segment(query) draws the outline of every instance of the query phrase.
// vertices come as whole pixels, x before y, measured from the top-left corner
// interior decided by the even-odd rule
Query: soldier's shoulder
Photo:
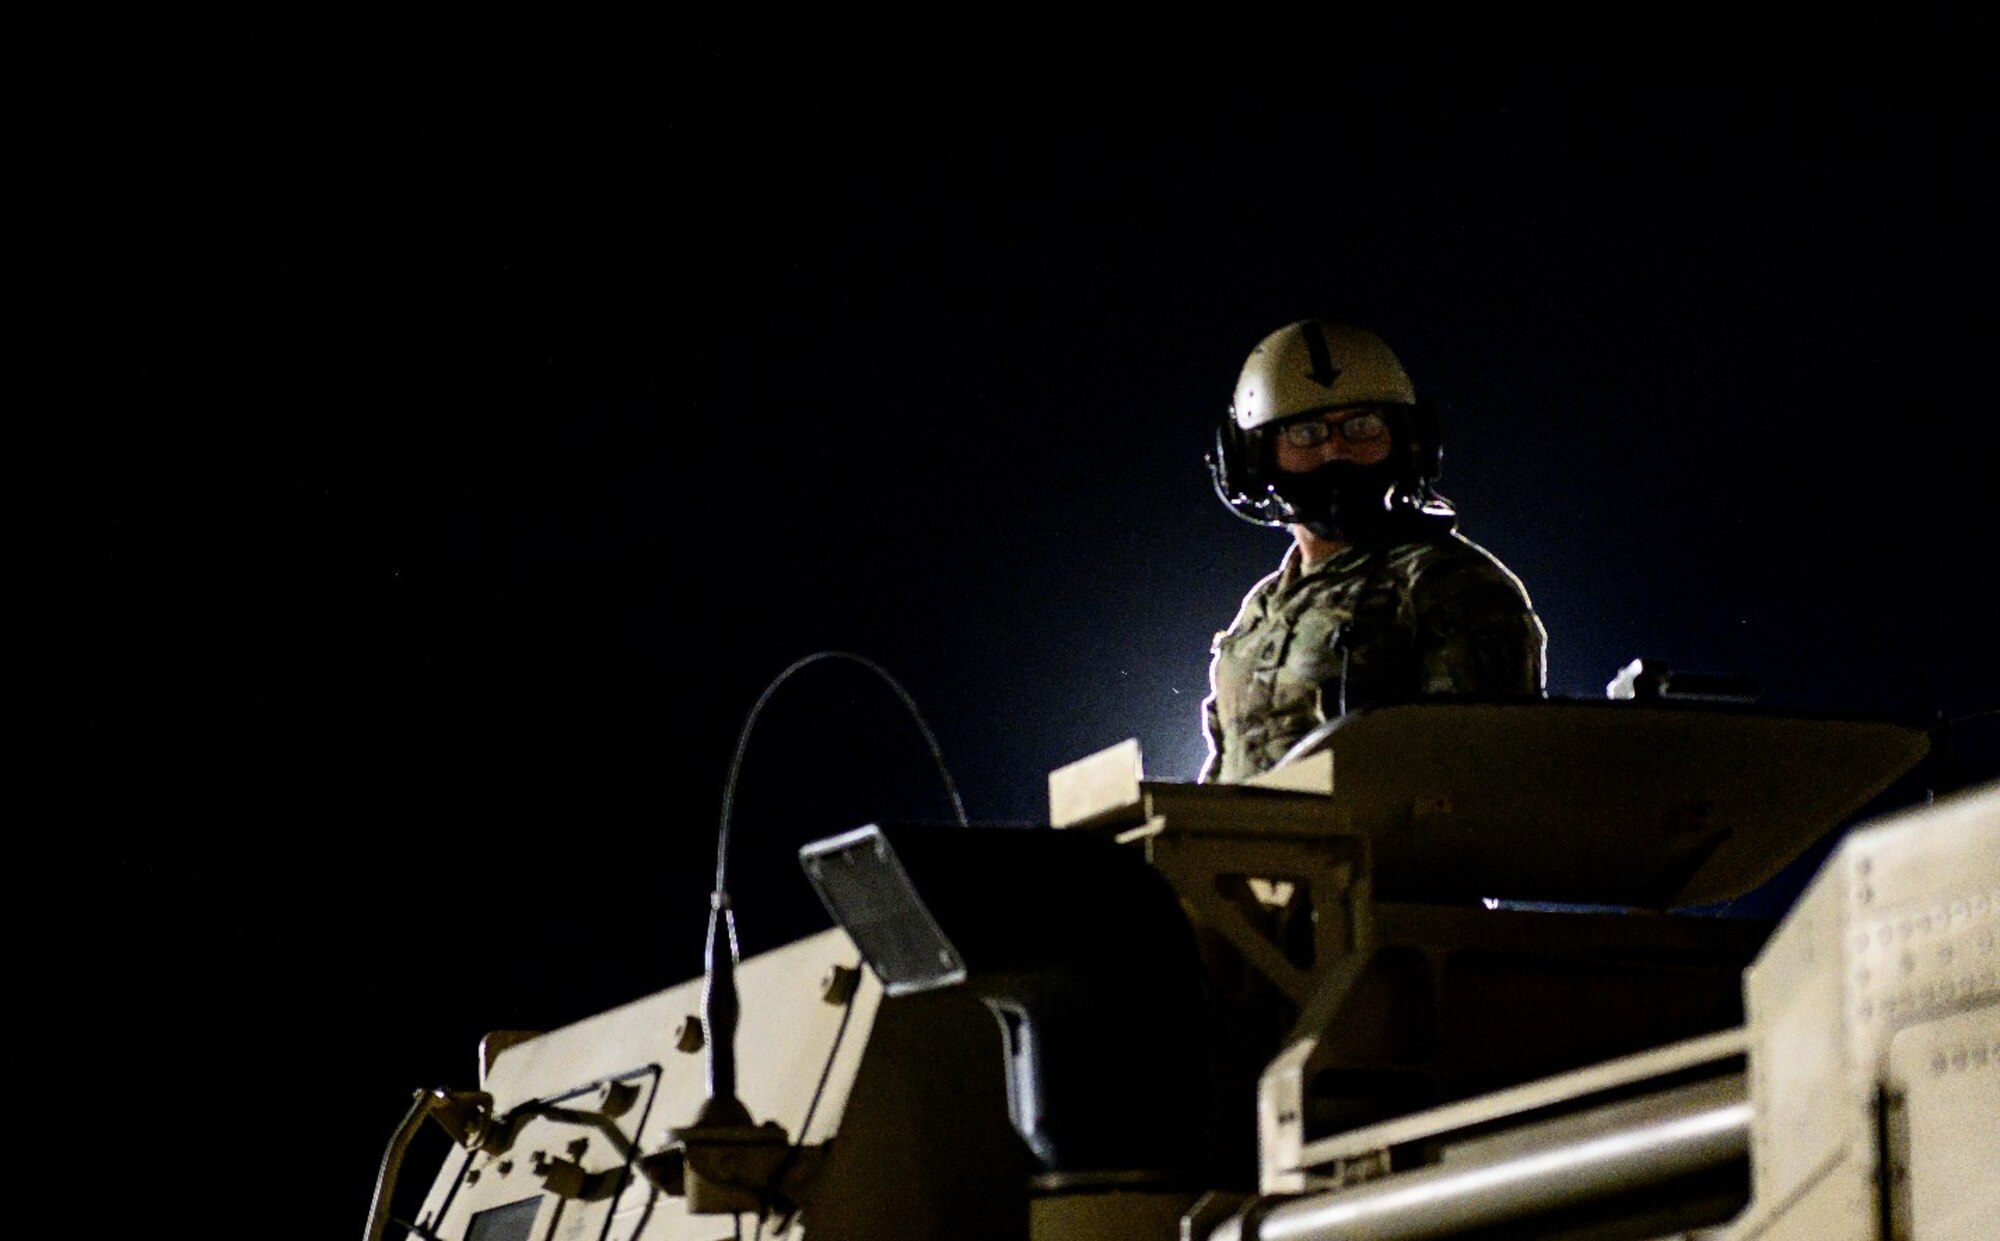
[[[1257,581],[1244,596],[1235,616],[1228,628],[1216,635],[1218,643],[1222,637],[1259,622],[1268,614],[1273,597],[1278,593],[1286,572],[1282,564],[1279,569],[1272,571]]]
[[[1414,592],[1432,595],[1455,595],[1467,592],[1491,593],[1502,592],[1518,597],[1523,605],[1528,605],[1528,593],[1520,578],[1490,551],[1454,530],[1435,537],[1400,546],[1394,552],[1400,570]]]

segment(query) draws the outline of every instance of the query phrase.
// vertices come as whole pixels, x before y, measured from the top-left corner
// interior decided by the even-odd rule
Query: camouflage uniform
[[[1546,633],[1519,580],[1485,549],[1446,529],[1379,546],[1346,548],[1307,569],[1294,545],[1278,570],[1251,589],[1231,627],[1215,638],[1204,717],[1210,753],[1199,779],[1237,782],[1272,767],[1310,730],[1345,711],[1439,694],[1540,696],[1544,686]]]

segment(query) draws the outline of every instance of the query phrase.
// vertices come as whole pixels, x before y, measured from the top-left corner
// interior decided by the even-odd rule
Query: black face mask
[[[1273,488],[1292,508],[1298,521],[1319,537],[1347,543],[1366,542],[1386,529],[1396,515],[1390,499],[1396,480],[1396,468],[1388,461],[1366,466],[1344,461],[1331,461],[1303,474],[1280,474]]]

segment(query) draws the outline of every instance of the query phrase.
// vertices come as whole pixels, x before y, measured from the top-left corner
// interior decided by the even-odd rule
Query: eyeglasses
[[[1349,444],[1363,444],[1381,439],[1389,430],[1387,419],[1381,412],[1372,409],[1349,412],[1331,411],[1319,416],[1288,423],[1278,429],[1286,445],[1298,448],[1312,448],[1325,444],[1337,433]]]

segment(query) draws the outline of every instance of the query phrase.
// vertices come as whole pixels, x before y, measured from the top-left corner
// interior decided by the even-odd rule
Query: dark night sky
[[[1462,528],[1521,574],[1550,630],[1550,692],[1589,697],[1630,657],[1759,678],[1771,703],[1927,721],[2000,707],[1991,522],[1996,105],[1990,32],[1940,26],[1842,57],[1641,66],[1415,61],[1297,92],[1095,79],[1080,66],[931,73],[862,89],[833,68],[710,50],[616,99],[539,89],[394,91],[342,77],[252,100],[229,91],[110,117],[79,215],[97,312],[123,345],[79,395],[79,681],[63,733],[86,760],[51,892],[89,901],[126,949],[106,976],[45,963],[82,1058],[124,1056],[136,1023],[196,1101],[254,1081],[287,1142],[288,1190],[317,1202],[310,1237],[358,1235],[375,1158],[414,1086],[472,1083],[474,1045],[487,1028],[549,1028],[695,974],[722,782],[744,713],[774,674],[810,651],[850,649],[885,664],[925,711],[976,820],[1037,820],[1050,767],[1136,735],[1156,776],[1193,776],[1209,641],[1285,540],[1232,519],[1211,496],[1201,456],[1248,348],[1282,322],[1317,313],[1375,326],[1439,407]],[[849,666],[819,665],[778,695],[753,741],[738,804],[739,903],[752,949],[816,925],[790,853],[803,841],[873,819],[941,818],[947,806],[915,731],[886,692]],[[1992,717],[1964,726],[1969,766],[1992,775]]]

